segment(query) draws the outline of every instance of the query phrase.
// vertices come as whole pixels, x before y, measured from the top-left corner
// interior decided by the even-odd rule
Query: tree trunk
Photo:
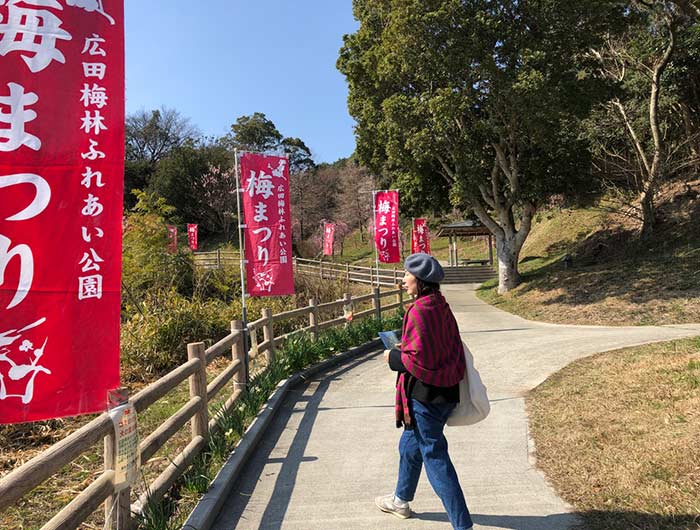
[[[517,244],[516,237],[510,237],[497,235],[496,240],[499,280],[498,293],[502,294],[511,290],[519,285],[521,281],[520,274],[518,270],[518,261],[520,249]]]
[[[644,240],[648,240],[651,236],[654,230],[655,224],[654,191],[653,189],[649,189],[642,193],[640,200],[642,210],[643,218],[641,237]]]

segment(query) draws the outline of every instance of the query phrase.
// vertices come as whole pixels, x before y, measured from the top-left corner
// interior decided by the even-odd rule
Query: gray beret
[[[429,254],[423,253],[414,253],[407,257],[404,263],[404,268],[418,279],[432,283],[440,283],[444,278],[445,274],[443,268],[437,260]]]

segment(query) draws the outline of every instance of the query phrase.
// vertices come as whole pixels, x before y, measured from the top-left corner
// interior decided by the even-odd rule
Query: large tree
[[[605,0],[581,2],[541,0],[354,0],[353,9],[361,28],[345,38],[337,65],[349,82],[349,110],[357,122],[358,155],[375,173],[411,184],[414,195],[441,188],[451,196],[452,203],[474,213],[496,236],[499,267],[499,293],[519,285],[518,256],[531,227],[534,212],[553,194],[580,191],[589,181],[587,153],[578,136],[577,122],[589,110],[596,80],[581,74],[580,53],[596,43],[598,25],[605,21],[613,2]]]
[[[278,150],[283,139],[282,135],[272,121],[268,119],[264,113],[256,112],[252,115],[248,116],[240,116],[231,127],[231,132],[228,136],[228,140],[231,147],[241,151],[260,152],[273,151]]]
[[[131,193],[133,189],[144,189],[150,184],[150,180],[159,162],[167,157],[175,150],[189,141],[194,141],[200,137],[200,132],[187,118],[182,116],[177,110],[165,107],[154,110],[141,110],[130,114],[126,117],[125,130],[126,151],[124,186],[125,190],[124,199],[126,208],[132,208],[136,203],[136,196]]]
[[[204,233],[223,233],[228,239],[235,207],[235,180],[232,168],[232,159],[226,147],[220,142],[202,142],[189,142],[176,149],[166,158],[160,161],[152,177],[148,190],[156,193],[174,207],[177,215],[184,223],[198,223]]]
[[[334,218],[345,222],[351,228],[360,230],[360,242],[364,242],[366,225],[372,216],[372,192],[375,188],[374,180],[367,168],[359,164],[358,159],[354,156],[350,158],[337,162],[333,166],[338,168],[339,191],[337,205]]]
[[[167,156],[175,149],[187,142],[199,138],[200,132],[187,118],[182,116],[177,110],[165,107],[149,111],[142,110],[126,116],[126,157],[128,161],[144,162],[153,166],[159,161]]]
[[[665,181],[697,165],[700,148],[698,121],[699,102],[698,97],[699,77],[697,45],[700,41],[698,16],[688,3],[663,0],[632,0],[623,17],[625,31],[607,35],[602,46],[591,51],[597,62],[597,75],[614,82],[617,87],[613,96],[589,121],[589,133],[592,140],[592,149],[611,182],[621,181],[636,194],[637,199],[630,209],[641,221],[641,238],[648,238],[653,232],[656,220],[654,201],[659,186]]]
[[[310,150],[300,138],[284,138],[281,143],[285,154],[289,157],[290,189],[290,201],[293,218],[298,222],[300,239],[304,239],[308,236],[310,224],[310,218],[318,207],[316,203],[320,192],[316,187],[316,167]]]

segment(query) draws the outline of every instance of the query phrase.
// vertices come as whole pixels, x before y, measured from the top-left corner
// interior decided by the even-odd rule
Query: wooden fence
[[[382,286],[393,287],[401,283],[404,273],[403,269],[395,267],[390,269],[373,266],[368,267],[346,264],[335,263],[299,258],[294,258],[295,271],[299,273],[315,275],[323,279],[343,279],[347,282],[365,283],[374,286]]]
[[[189,379],[189,401],[140,442],[139,448],[142,465],[149,461],[181,428],[190,422],[191,436],[188,444],[133,503],[130,488],[115,493],[115,435],[111,416],[105,412],[81,428],[0,479],[0,511],[5,510],[101,440],[104,444],[104,471],[44,526],[42,530],[71,530],[76,528],[104,503],[105,529],[127,530],[135,526],[131,514],[141,513],[148,501],[157,502],[186,470],[206,445],[210,433],[219,428],[216,418],[208,418],[208,404],[228,386],[228,396],[223,409],[229,411],[234,407],[245,389],[246,353],[251,360],[265,353],[259,364],[263,366],[275,359],[277,348],[288,338],[307,331],[315,341],[320,331],[335,326],[349,324],[345,313],[338,317],[339,312],[353,306],[362,307],[371,304],[371,308],[354,313],[352,320],[369,316],[380,319],[383,312],[401,307],[409,301],[400,288],[382,292],[376,286],[371,294],[355,297],[346,294],[342,300],[320,304],[311,299],[308,306],[277,314],[263,309],[263,317],[248,324],[251,342],[250,351],[244,353],[242,321],[231,322],[231,333],[207,349],[202,342],[187,344],[188,361],[132,396],[130,400],[139,414],[167,395],[181,383]],[[275,336],[275,324],[285,320],[308,319],[308,325],[281,336]],[[217,357],[230,355],[230,361],[208,385],[206,369]],[[385,297],[395,297],[391,303],[381,304]],[[321,321],[322,315],[330,315],[329,320]],[[260,330],[264,339],[259,341]]]
[[[237,251],[216,249],[215,251],[201,252],[196,252],[193,254],[195,266],[207,269],[217,269],[226,266],[238,266],[239,264],[240,255]]]
[[[400,283],[403,276],[403,270],[395,267],[391,269],[372,266],[367,267],[347,264],[334,263],[308,259],[294,258],[294,266],[296,271],[303,274],[312,274],[317,275],[324,279],[344,279],[348,282],[364,283],[374,286],[380,286],[393,287]],[[238,265],[240,256],[237,251],[220,250],[194,253],[194,261],[196,266],[207,269],[213,269]]]

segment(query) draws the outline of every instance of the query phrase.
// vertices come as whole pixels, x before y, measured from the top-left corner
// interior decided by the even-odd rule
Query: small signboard
[[[130,486],[137,480],[141,464],[140,457],[136,410],[131,403],[127,402],[115,406],[109,411],[115,430],[115,463],[114,467],[115,473],[115,493]]]

